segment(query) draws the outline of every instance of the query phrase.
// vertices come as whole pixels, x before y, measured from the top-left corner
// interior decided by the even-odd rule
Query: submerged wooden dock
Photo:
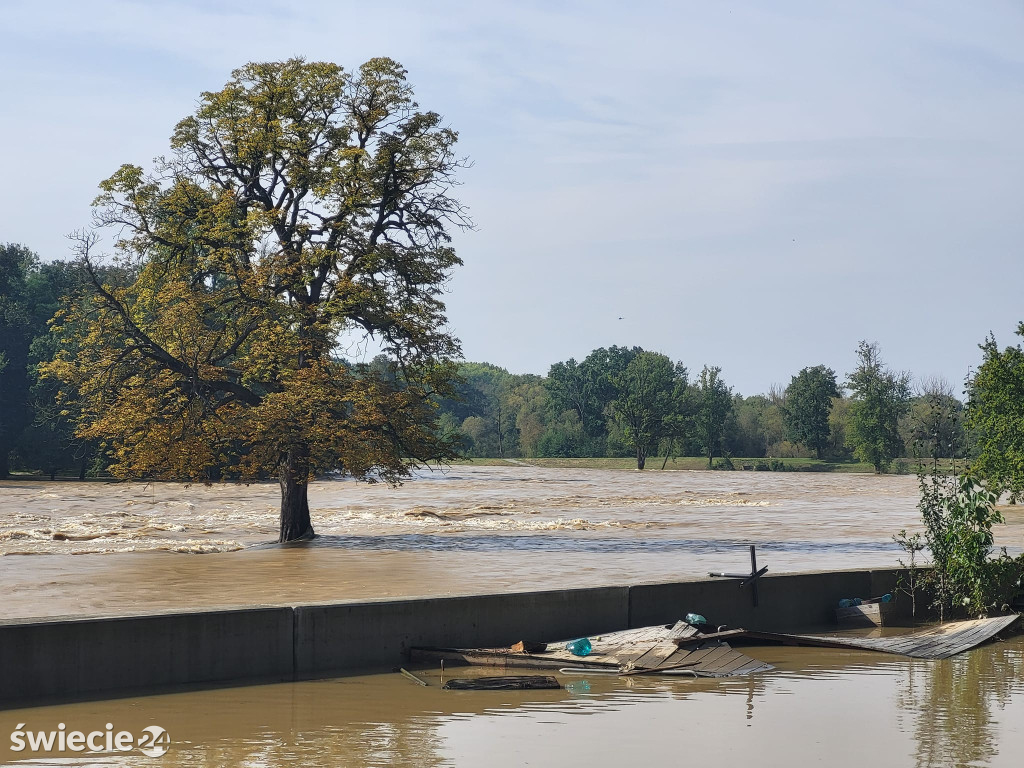
[[[686,675],[698,677],[722,677],[753,674],[772,670],[772,666],[752,658],[730,647],[723,638],[737,633],[702,635],[694,627],[681,621],[673,625],[660,625],[589,636],[593,651],[585,656],[577,656],[565,649],[566,640],[548,644],[544,650],[518,651],[508,648],[455,649],[451,648],[413,648],[410,655],[413,661],[455,661],[474,665],[516,668],[563,668],[628,675],[643,674]],[[531,648],[536,644],[526,643],[524,647]]]
[[[743,631],[741,636],[746,639],[781,643],[787,645],[854,649],[867,650],[927,659],[945,659],[971,649],[993,638],[1000,632],[1012,626],[1020,617],[1017,613],[1004,616],[974,620],[950,622],[906,633],[884,636],[792,634]]]

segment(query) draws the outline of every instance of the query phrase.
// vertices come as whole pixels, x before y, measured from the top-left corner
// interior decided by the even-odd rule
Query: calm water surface
[[[1024,640],[1019,638],[978,649],[951,660],[929,661],[823,649],[747,648],[748,654],[776,665],[778,670],[755,677],[720,680],[650,680],[591,677],[562,678],[571,690],[508,692],[439,690],[439,671],[420,671],[431,687],[422,688],[393,673],[313,682],[183,693],[0,712],[1,759],[19,765],[8,736],[20,723],[33,730],[55,730],[61,722],[70,730],[103,730],[106,724],[135,733],[152,724],[168,729],[173,746],[159,759],[133,754],[87,757],[69,754],[34,755],[32,765],[91,766],[448,766],[589,766],[593,768],[636,765],[897,767],[954,766],[1020,766],[1024,760]]]
[[[267,604],[630,583],[701,576],[712,570],[744,570],[749,564],[744,544],[754,542],[770,572],[894,565],[901,554],[891,541],[892,532],[918,527],[916,478],[851,474],[731,472],[658,472],[459,466],[444,472],[422,473],[398,488],[345,481],[318,482],[309,489],[318,540],[285,547],[268,544],[277,534],[277,485],[219,486],[12,481],[0,483],[0,578],[6,590],[0,616],[42,616],[254,604]],[[1012,510],[996,541],[1018,552],[1024,544],[1024,517]]]

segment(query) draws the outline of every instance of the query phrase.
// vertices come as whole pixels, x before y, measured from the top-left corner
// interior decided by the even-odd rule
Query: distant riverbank
[[[874,474],[872,464],[847,460],[832,461],[809,458],[734,458],[730,459],[734,471],[794,471],[860,473]],[[636,469],[636,459],[632,457],[596,458],[480,458],[460,460],[452,463],[458,465],[496,466],[519,465],[547,468],[582,469]],[[669,458],[666,464],[664,457],[648,457],[645,471],[661,471],[664,462],[666,470],[708,470],[706,457],[685,457]],[[890,474],[913,474],[916,469],[916,459],[900,459],[891,467]],[[718,464],[724,461],[718,456],[714,461]],[[715,471],[728,469],[716,466]]]

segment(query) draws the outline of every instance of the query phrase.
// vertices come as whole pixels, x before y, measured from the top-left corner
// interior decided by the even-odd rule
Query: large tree
[[[453,152],[457,136],[436,113],[419,110],[401,65],[380,57],[351,73],[332,63],[282,62],[249,64],[235,71],[223,89],[202,94],[196,113],[180,121],[172,134],[170,157],[158,159],[151,174],[127,164],[104,182],[94,204],[97,223],[116,230],[118,257],[135,268],[138,277],[128,286],[106,284],[97,268],[94,233],[82,236],[81,258],[91,281],[92,297],[84,306],[69,308],[59,329],[68,350],[46,368],[82,406],[79,435],[106,441],[115,475],[199,480],[277,475],[281,489],[280,541],[313,535],[306,486],[317,472],[340,471],[359,477],[398,481],[416,461],[448,458],[454,446],[435,431],[433,396],[447,393],[459,347],[448,331],[440,294],[452,268],[461,263],[450,245],[449,227],[468,225],[460,204],[449,195],[460,160]],[[372,337],[391,362],[392,371],[343,363],[338,354]]]
[[[671,416],[678,410],[674,399],[677,377],[681,376],[685,379],[685,368],[674,366],[668,357],[659,353],[643,351],[636,354],[621,373],[615,376],[612,382],[615,386],[617,394],[610,407],[615,420],[620,427],[626,444],[635,449],[637,469],[643,470],[649,454],[669,432]]]
[[[608,422],[611,403],[619,395],[614,380],[623,373],[631,361],[644,350],[639,347],[622,347],[614,346],[594,350],[579,364],[573,359],[551,365],[547,381],[551,396],[552,405],[556,411],[571,411],[575,413],[582,433],[582,444],[577,446],[583,455],[594,456],[605,455],[608,435]]]
[[[981,347],[984,360],[968,386],[967,424],[977,442],[977,457],[971,470],[998,491],[1008,491],[1015,502],[1024,496],[1024,350],[1019,346],[1009,346],[1001,351],[991,335]],[[1018,326],[1017,334],[1024,337],[1024,322]]]
[[[721,367],[705,365],[693,389],[693,422],[695,435],[711,469],[713,456],[719,451],[724,437],[726,424],[733,407],[733,399],[731,390],[721,377]]]
[[[877,344],[861,341],[858,346],[858,367],[849,375],[846,386],[852,393],[847,439],[857,457],[873,465],[876,473],[884,472],[889,465],[904,449],[899,427],[901,417],[907,412],[910,396],[910,373],[890,371],[884,364]]]
[[[802,369],[791,381],[785,392],[784,416],[789,439],[807,446],[815,451],[818,459],[822,459],[829,440],[829,415],[832,405],[832,400],[840,395],[837,384],[835,371],[825,366],[820,365]]]

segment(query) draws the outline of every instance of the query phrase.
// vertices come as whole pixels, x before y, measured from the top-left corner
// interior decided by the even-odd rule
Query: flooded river
[[[600,768],[628,765],[812,766],[855,767],[1019,766],[1024,758],[1024,640],[1020,637],[944,661],[916,660],[861,652],[773,647],[744,649],[778,668],[758,676],[718,680],[564,677],[568,689],[549,691],[442,691],[436,669],[418,672],[431,684],[423,689],[395,673],[311,682],[180,693],[0,712],[1,759],[14,764],[31,758],[33,766],[246,766],[253,768],[288,766],[355,766],[466,767],[573,766]],[[170,750],[157,760],[135,752],[112,755],[12,752],[10,735],[16,728],[36,732],[57,730],[63,722],[67,731],[123,730],[136,735],[149,725],[167,729]]]
[[[276,532],[277,486],[203,486],[25,482],[0,483],[0,575],[4,596],[0,610],[7,617],[102,614],[114,612],[630,583],[702,576],[709,570],[744,570],[748,565],[745,543],[754,542],[771,572],[895,565],[900,554],[889,539],[894,531],[918,528],[914,477],[831,474],[727,472],[645,472],[460,466],[443,473],[423,473],[398,489],[350,482],[319,482],[310,489],[318,539],[286,547],[269,544]],[[561,691],[441,692],[438,669],[422,670],[427,689],[394,674],[157,695],[0,712],[0,763],[72,766],[587,766],[599,768],[637,763],[778,766],[1017,766],[1024,757],[1024,640],[1019,637],[940,662],[825,649],[749,648],[745,652],[778,668],[756,677],[715,680],[573,677]],[[63,722],[65,730],[139,733],[151,725],[168,730],[171,746],[166,755],[11,752],[13,731],[55,732]],[[1012,509],[997,539],[1017,552],[1024,543],[1024,518]]]
[[[471,466],[421,473],[398,488],[347,481],[317,482],[309,489],[317,540],[283,547],[271,544],[276,535],[278,492],[276,484],[203,486],[25,481],[0,482],[0,579],[5,587],[0,616],[15,617],[98,614],[126,611],[322,602],[348,599],[634,583],[702,576],[711,570],[737,571],[750,567],[745,544],[757,543],[760,561],[774,572],[895,565],[901,553],[890,540],[894,531],[918,528],[916,477],[857,474],[593,470]],[[1024,544],[1024,518],[1012,510],[996,541],[1018,552]]]

